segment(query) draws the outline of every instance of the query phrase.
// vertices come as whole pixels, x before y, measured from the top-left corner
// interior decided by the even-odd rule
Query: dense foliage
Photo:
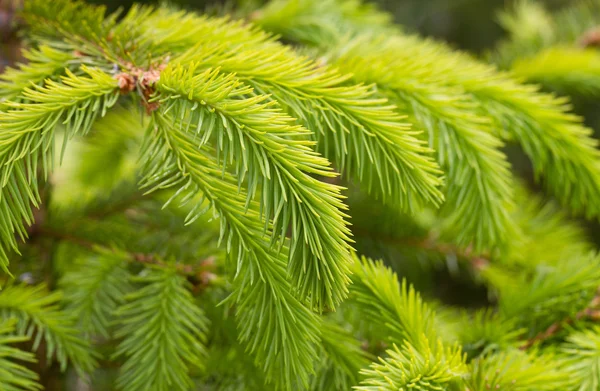
[[[135,6],[125,13],[107,14],[103,8],[69,0],[26,0],[20,14],[25,62],[0,76],[0,390],[78,389],[161,390],[464,390],[600,390],[600,280],[600,259],[581,222],[600,218],[600,153],[591,130],[573,110],[583,112],[600,98],[600,1],[587,0],[552,14],[533,1],[518,1],[499,17],[509,36],[483,60],[403,31],[387,14],[357,0],[273,0],[259,7],[250,0],[226,16],[209,16],[167,7]],[[535,187],[514,170],[507,155],[512,144],[531,165]],[[467,291],[476,298],[460,300],[453,290]]]

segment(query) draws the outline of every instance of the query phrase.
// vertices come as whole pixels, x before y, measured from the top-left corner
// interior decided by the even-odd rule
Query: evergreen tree
[[[80,389],[155,390],[445,390],[478,391],[600,390],[600,287],[600,258],[581,221],[600,218],[600,151],[579,114],[600,97],[600,1],[586,0],[553,13],[533,1],[519,1],[499,17],[509,36],[483,60],[404,31],[387,14],[357,0],[273,0],[261,6],[246,0],[236,9],[202,15],[172,8],[135,6],[125,13],[107,14],[104,8],[72,0],[26,0],[20,13],[26,62],[0,75],[0,390]],[[532,165],[534,187],[518,175],[507,156],[507,145],[517,145]],[[466,290],[479,297],[460,301],[451,291]]]

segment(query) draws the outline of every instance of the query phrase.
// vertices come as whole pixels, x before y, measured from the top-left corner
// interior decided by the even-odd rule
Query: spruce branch
[[[481,271],[487,267],[491,262],[489,254],[483,253],[475,253],[472,246],[462,248],[454,244],[443,241],[439,236],[439,232],[431,231],[424,237],[417,236],[411,237],[404,236],[398,237],[391,234],[387,235],[381,233],[373,234],[368,233],[370,232],[355,228],[351,231],[358,237],[367,237],[371,239],[385,243],[387,245],[405,249],[405,247],[419,249],[440,254],[446,256],[455,256],[465,260],[474,271]]]
[[[519,59],[513,65],[511,70],[513,74],[528,81],[541,84],[545,87],[564,94],[579,96],[596,97],[600,96],[600,55],[594,50],[590,49],[584,50],[567,47],[553,47],[540,52],[531,58]]]
[[[162,391],[175,389],[183,391],[191,389],[194,384],[189,373],[191,368],[203,368],[206,357],[205,343],[208,321],[203,312],[195,303],[185,279],[178,275],[175,269],[148,269],[144,275],[137,277],[133,281],[142,284],[142,287],[126,296],[127,303],[119,307],[115,315],[118,319],[119,327],[115,337],[123,339],[113,356],[126,358],[120,370],[117,386],[124,390],[146,390],[150,388]],[[148,343],[148,338],[153,338],[154,343]]]
[[[600,355],[600,343],[599,335],[600,329],[595,325],[590,328],[583,330],[576,331],[567,337],[567,341],[560,346],[559,350],[564,369],[576,386],[579,391],[590,391],[597,388],[600,374],[600,368],[598,364]]]
[[[87,5],[83,1],[59,0],[49,2],[42,0],[33,0],[25,2],[21,15],[27,25],[30,35],[35,41],[43,43],[61,50],[68,48],[78,57],[93,58],[101,68],[109,69],[114,65],[125,69],[132,64],[137,64],[148,59],[147,54],[143,49],[148,49],[140,40],[135,21],[128,18],[119,18],[119,12],[106,16],[106,7]]]
[[[267,225],[272,224],[273,241],[281,240],[291,225],[289,269],[293,284],[298,288],[300,297],[306,297],[311,305],[319,309],[336,307],[345,297],[349,280],[349,231],[344,220],[345,215],[339,187],[315,179],[310,175],[333,176],[328,162],[310,149],[312,143],[305,140],[306,130],[292,123],[292,119],[283,114],[275,104],[263,96],[243,97],[252,94],[252,90],[241,83],[232,75],[220,74],[218,70],[209,70],[195,75],[195,64],[188,67],[166,67],[155,87],[161,93],[154,100],[166,105],[164,112],[172,111],[174,118],[180,118],[180,131],[188,131],[199,139],[199,147],[213,138],[217,146],[218,159],[223,170],[232,165],[240,185],[245,181],[248,190],[246,205],[260,192],[260,208]]]
[[[460,317],[452,326],[457,338],[460,342],[469,359],[496,352],[509,350],[519,346],[521,342],[521,338],[525,333],[527,329],[518,328],[516,319],[503,316],[496,308],[491,307],[472,312],[464,311]]]
[[[505,256],[498,258],[504,265],[518,265],[526,270],[531,270],[544,265],[558,265],[580,254],[588,254],[595,248],[590,241],[587,232],[580,222],[572,219],[569,213],[562,208],[557,202],[546,200],[543,196],[534,194],[521,185],[516,190],[516,198],[518,206],[513,214],[523,234],[521,238],[513,243],[510,249]]]
[[[503,137],[517,141],[531,159],[537,176],[543,177],[545,187],[565,205],[589,218],[597,217],[598,211],[594,195],[600,191],[599,158],[595,140],[590,137],[591,131],[583,126],[579,118],[567,112],[569,107],[565,100],[539,93],[536,87],[520,85],[504,74],[499,74],[492,68],[476,62],[466,56],[460,56],[438,45],[431,45],[429,62],[440,65],[439,73],[444,75],[444,83],[457,88],[462,88],[476,99],[485,113],[495,120],[494,126],[500,130]],[[415,50],[422,44],[410,38],[398,38],[395,43],[390,42],[388,49],[390,54],[395,53],[402,47],[408,59],[411,51],[406,49],[416,44]]]
[[[291,1],[283,0],[275,0],[268,3],[262,8],[249,15],[249,19],[266,30],[285,37],[294,37],[296,42],[319,45],[325,42],[338,41],[348,34],[354,34],[372,31],[396,32],[399,28],[393,24],[391,15],[381,11],[374,5],[357,0],[342,1],[334,0],[295,0]],[[282,18],[287,21],[286,25],[280,22]]]
[[[600,154],[597,149],[597,141],[591,137],[592,130],[583,126],[580,118],[568,112],[570,107],[564,99],[557,98],[537,92],[537,87],[521,86],[509,79],[498,80],[488,69],[483,72],[499,81],[489,84],[489,90],[484,82],[476,87],[472,81],[468,90],[484,102],[484,110],[498,120],[498,127],[506,130],[523,148],[532,161],[537,178],[543,177],[543,184],[561,203],[577,213],[589,218],[597,218],[600,213],[600,208],[594,196],[600,192]],[[476,79],[485,81],[485,76],[481,75]],[[476,72],[471,72],[470,77],[476,76]]]
[[[313,361],[318,333],[319,318],[300,302],[287,278],[286,265],[286,254],[290,249],[282,242],[283,247],[270,244],[271,229],[262,221],[260,207],[256,201],[248,201],[248,196],[239,189],[239,180],[223,169],[215,157],[203,148],[199,148],[192,134],[181,127],[173,117],[160,110],[153,114],[153,121],[148,128],[144,160],[146,164],[143,181],[144,187],[150,191],[161,188],[176,187],[181,204],[193,203],[188,219],[192,219],[212,209],[214,216],[220,218],[220,238],[226,245],[230,260],[235,271],[234,290],[227,301],[235,305],[240,340],[256,358],[257,364],[262,366],[269,381],[274,381],[277,388],[289,388],[298,383],[306,386],[313,369]],[[266,340],[271,341],[269,346],[263,344]],[[196,198],[200,192],[203,198]]]
[[[327,319],[322,323],[321,332],[321,350],[325,358],[319,366],[318,364],[316,373],[311,380],[311,385],[310,389],[316,391],[323,391],[335,389],[344,390],[348,390],[359,383],[359,371],[369,365],[369,356],[361,348],[360,344],[349,331],[339,326],[332,319]]]
[[[4,99],[13,100],[18,98],[26,88],[30,88],[37,85],[40,86],[46,79],[55,78],[60,75],[64,74],[64,69],[70,67],[76,57],[71,53],[67,52],[47,46],[41,46],[37,49],[23,51],[23,56],[27,63],[20,64],[18,68],[7,68],[0,76],[0,97]]]
[[[0,78],[0,268],[20,250],[16,273],[24,284],[9,283],[0,293],[0,389],[38,390],[36,377],[21,364],[34,357],[9,345],[29,339],[38,355],[44,350],[61,370],[72,364],[82,381],[97,367],[119,367],[117,387],[122,390],[220,388],[403,390],[593,390],[598,387],[600,330],[590,324],[600,315],[600,258],[581,227],[567,218],[571,211],[593,219],[600,216],[600,155],[597,144],[565,99],[540,92],[538,86],[524,84],[514,76],[590,98],[597,94],[593,28],[599,24],[597,0],[587,0],[557,16],[528,1],[518,2],[515,14],[501,17],[514,43],[526,55],[518,61],[507,52],[506,73],[441,44],[406,34],[390,23],[390,16],[358,0],[275,0],[249,16],[251,22],[270,30],[275,36],[250,23],[157,7],[134,6],[124,15],[70,0],[28,0],[22,13],[32,45],[25,63]],[[492,308],[462,312],[446,304],[455,297],[440,297],[445,304],[426,304],[440,261],[460,258],[470,269],[468,284],[484,282]],[[514,180],[502,148],[505,141],[519,144],[531,160],[537,178],[565,209],[532,196]],[[385,255],[403,279],[382,263],[357,257],[350,246],[354,232],[360,252]],[[27,284],[51,274],[60,276],[59,292]],[[67,163],[43,186],[59,155],[55,140],[65,130],[60,160]],[[97,338],[113,357],[98,363],[90,342]],[[346,208],[341,184],[357,187],[361,200],[350,198]],[[355,228],[350,233],[348,209]]]
[[[473,361],[470,366],[470,376],[465,379],[466,389],[472,391],[482,391],[498,389],[508,389],[518,391],[550,390],[561,389],[569,389],[574,385],[567,372],[563,369],[560,361],[555,359],[551,354],[536,355],[535,353],[519,351],[517,348],[499,353],[483,356]]]
[[[538,334],[542,334],[550,330],[549,337],[554,334],[554,329],[565,319],[574,317],[581,311],[587,308],[593,300],[600,282],[600,274],[597,269],[599,260],[596,253],[576,254],[557,264],[537,268],[529,272],[509,271],[505,276],[493,281],[498,275],[494,276],[492,267],[488,270],[486,278],[491,278],[492,284],[498,293],[500,310],[504,316],[518,320],[518,326],[528,329],[527,337],[534,338]],[[496,273],[503,271],[496,269]],[[586,309],[581,315],[587,313]]]
[[[595,0],[582,0],[565,6],[553,11],[539,3],[531,1],[520,1],[502,13],[500,20],[502,25],[508,33],[508,39],[502,41],[489,55],[489,59],[504,69],[510,69],[515,62],[522,60],[526,61],[553,47],[579,49],[592,48],[596,45],[597,31],[600,20],[598,16],[600,9],[600,4]]]
[[[510,7],[498,13],[498,18],[499,24],[508,32],[509,39],[500,42],[495,51],[489,54],[489,58],[493,63],[497,64],[502,68],[509,68],[513,61],[518,58],[525,58],[530,56],[535,53],[539,49],[549,45],[557,39],[557,27],[549,11],[541,4],[536,2],[525,0],[521,0],[516,2]]]
[[[188,14],[174,13],[161,10],[143,24],[146,38],[158,45],[163,45],[179,53],[173,60],[183,64],[198,63],[198,73],[210,68],[219,68],[224,72],[233,73],[258,94],[268,95],[278,102],[307,129],[313,132],[312,136],[317,142],[317,149],[343,172],[377,196],[412,212],[412,205],[431,204],[438,205],[443,197],[438,188],[441,183],[438,168],[428,155],[430,151],[415,136],[418,132],[411,130],[402,117],[396,113],[395,108],[375,92],[372,86],[349,84],[347,76],[297,55],[287,48],[277,43],[267,34],[251,26],[246,26],[221,19],[207,19]]]
[[[13,345],[30,339],[24,336],[13,336],[16,325],[16,319],[10,319],[0,322],[0,389],[7,391],[35,391],[43,389],[38,383],[38,375],[23,365],[27,363],[35,362],[35,356],[31,353],[23,351]]]
[[[445,346],[438,335],[432,310],[425,304],[419,294],[404,281],[400,284],[396,274],[380,263],[363,258],[356,261],[351,292],[351,298],[361,311],[376,325],[383,325],[387,332],[386,339],[397,347],[388,351],[389,359],[381,359],[381,364],[375,363],[371,365],[371,369],[361,372],[369,377],[362,383],[365,390],[388,389],[398,389],[404,387],[412,387],[430,389],[437,387],[449,387],[453,384],[457,384],[465,374],[465,358],[459,346]]]
[[[352,81],[377,85],[378,90],[404,113],[409,114],[428,134],[430,147],[436,150],[438,161],[448,176],[448,187],[446,191],[446,213],[454,223],[464,227],[458,239],[465,246],[473,244],[478,251],[507,243],[510,237],[516,235],[514,224],[509,220],[508,211],[512,204],[511,183],[509,168],[506,158],[500,150],[502,143],[491,131],[491,122],[478,112],[478,105],[459,88],[444,86],[442,78],[443,72],[429,71],[436,66],[430,59],[427,47],[406,41],[396,46],[386,54],[384,47],[399,34],[386,34],[386,39],[374,39],[370,34],[364,34],[354,40],[325,40],[316,45],[325,49],[324,57],[345,73],[352,74]],[[299,30],[294,30],[295,35],[286,38],[298,38]]]
[[[55,220],[62,220],[63,224],[57,222],[55,229],[62,232],[67,223],[75,221],[84,216],[98,220],[110,218],[140,204],[145,200],[136,183],[136,175],[139,167],[136,163],[146,123],[137,111],[134,102],[126,105],[124,101],[112,109],[102,118],[95,122],[90,132],[85,138],[73,140],[68,146],[66,157],[61,166],[54,173],[50,181],[54,187],[48,208]]]
[[[570,107],[567,100],[538,92],[538,87],[520,84],[509,76],[466,55],[452,50],[442,44],[403,34],[364,34],[360,37],[346,41],[322,42],[321,50],[343,71],[352,72],[354,81],[377,83],[379,88],[389,89],[400,83],[407,91],[400,91],[417,101],[420,96],[413,89],[421,86],[434,97],[440,92],[446,96],[443,107],[457,96],[462,97],[454,111],[463,112],[459,119],[472,119],[483,115],[492,120],[491,124],[481,123],[471,128],[480,130],[480,142],[469,143],[482,164],[495,157],[497,164],[488,166],[487,172],[501,167],[505,174],[491,173],[477,181],[477,176],[458,175],[448,184],[471,183],[474,190],[461,195],[453,207],[459,210],[456,221],[469,228],[462,233],[463,244],[468,245],[473,239],[477,249],[492,247],[518,235],[507,213],[511,206],[510,177],[502,156],[496,136],[519,143],[532,161],[537,178],[544,178],[544,186],[565,205],[588,218],[596,218],[600,211],[595,195],[600,192],[600,156],[590,130],[581,124],[581,119],[569,112]],[[448,172],[464,172],[473,167],[473,159],[467,164],[469,153],[461,153],[445,167]],[[435,128],[443,118],[429,105],[425,114],[429,113],[431,117],[416,118],[425,128]],[[447,138],[436,145],[438,156],[444,156],[449,149],[463,147],[455,138]],[[482,208],[475,208],[478,218],[470,220],[473,200],[463,201],[485,188],[489,189],[486,196],[480,198]],[[479,149],[480,145],[488,145],[487,151]],[[469,204],[469,212],[459,209]],[[408,104],[406,110],[413,110],[412,104]],[[488,218],[482,219],[482,213],[488,214]],[[489,129],[494,129],[496,134],[490,134]],[[440,126],[445,132],[448,125]],[[483,175],[480,168],[475,174]],[[490,186],[479,186],[487,182]],[[489,182],[495,176],[498,180]]]
[[[423,301],[419,294],[405,280],[400,283],[396,274],[383,265],[382,261],[374,262],[364,257],[360,259],[355,259],[353,282],[351,289],[352,298],[362,311],[377,322],[374,323],[384,325],[388,330],[387,341],[401,345],[406,339],[418,350],[422,334],[435,341],[436,334],[432,311]]]
[[[448,175],[448,186],[446,190],[446,207],[442,210],[449,226],[459,226],[463,227],[456,240],[463,247],[471,245],[478,251],[506,245],[510,238],[518,235],[517,228],[508,213],[513,204],[512,183],[508,162],[500,149],[503,144],[492,132],[492,123],[479,113],[479,104],[463,91],[461,85],[447,86],[445,71],[433,71],[438,64],[432,58],[433,48],[428,47],[427,43],[408,38],[391,37],[371,38],[367,36],[345,44],[331,54],[335,65],[339,66],[342,70],[353,74],[354,80],[369,83],[376,83],[389,99],[410,115],[417,123],[428,131],[430,146],[437,151],[437,160]]]
[[[0,292],[0,318],[5,319],[13,318],[17,320],[15,331],[17,335],[24,336],[32,339],[33,343],[32,349],[35,351],[39,349],[43,340],[45,345],[46,357],[49,362],[56,358],[62,371],[66,370],[68,362],[72,363],[77,371],[82,376],[92,371],[97,366],[96,355],[92,350],[88,341],[81,338],[79,333],[75,326],[75,322],[71,315],[60,309],[59,305],[63,297],[61,291],[56,291],[49,293],[43,285],[34,286],[10,285],[5,287]]]
[[[87,256],[77,261],[72,269],[67,272],[60,281],[60,285],[63,289],[66,306],[66,310],[73,314],[80,329],[88,336],[99,335],[105,338],[110,338],[109,327],[113,320],[113,315],[117,308],[123,304],[125,298],[133,289],[129,281],[130,275],[127,269],[127,259],[115,252],[104,251],[100,253],[99,248],[95,247],[96,254]]]
[[[465,96],[461,96],[455,91],[439,86],[432,85],[418,75],[421,71],[419,64],[412,69],[417,73],[416,77],[411,77],[410,72],[404,65],[399,65],[397,76],[401,71],[405,75],[387,83],[378,76],[363,76],[358,73],[363,66],[362,61],[369,62],[376,59],[363,57],[358,63],[352,64],[350,58],[340,59],[340,63],[347,62],[347,71],[353,71],[358,79],[380,84],[383,89],[388,88],[387,96],[405,110],[429,132],[430,146],[437,151],[438,161],[448,176],[448,183],[445,206],[442,210],[449,226],[460,226],[465,227],[456,239],[462,246],[473,245],[477,252],[491,247],[505,245],[509,238],[516,235],[516,227],[510,219],[508,211],[513,201],[512,186],[508,163],[504,154],[500,151],[501,141],[492,135],[488,121],[475,113],[475,107]]]
[[[380,358],[380,362],[371,364],[370,368],[360,372],[368,378],[361,382],[361,386],[353,388],[362,391],[390,391],[407,389],[424,390],[422,391],[445,389],[453,389],[459,385],[461,378],[465,376],[465,368],[464,359],[459,348],[443,348],[440,341],[437,347],[431,347],[427,338],[423,335],[420,340],[418,349],[405,340],[401,348],[395,347],[387,351],[388,358]]]
[[[96,117],[104,115],[107,109],[115,104],[117,97],[115,80],[105,73],[82,66],[82,70],[87,76],[77,76],[69,71],[59,82],[48,80],[45,86],[27,88],[22,94],[28,103],[5,102],[6,111],[0,112],[0,162],[3,168],[0,178],[0,209],[4,215],[0,222],[0,267],[7,272],[8,256],[9,249],[18,250],[15,234],[23,240],[26,236],[25,223],[29,225],[33,224],[32,206],[39,207],[41,201],[38,189],[38,170],[42,172],[42,177],[46,178],[53,164],[52,159],[55,153],[55,129],[61,121],[65,128],[64,143],[76,134],[86,134]]]
[[[92,41],[98,40],[106,36],[108,32],[115,22],[114,18],[105,19],[105,7],[97,6],[90,6],[81,1],[72,1],[60,0],[52,2],[47,2],[39,0],[33,0],[24,3],[22,15],[32,33],[59,39],[69,36],[80,36]]]

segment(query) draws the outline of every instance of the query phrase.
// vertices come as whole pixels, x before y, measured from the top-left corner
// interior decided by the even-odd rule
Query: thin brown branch
[[[199,279],[202,284],[210,282],[214,276],[211,271],[214,267],[214,257],[209,257],[197,265],[183,264],[176,264],[174,266],[178,273]],[[87,249],[92,250],[103,246],[83,238],[80,238],[70,234],[42,228],[38,231],[40,235],[66,241]],[[146,265],[152,265],[164,268],[174,267],[153,254],[135,253],[128,253],[130,261]]]
[[[354,227],[353,232],[355,236],[369,237],[374,240],[397,246],[406,246],[435,252],[440,254],[449,255],[454,255],[466,259],[474,270],[481,271],[490,264],[489,257],[484,254],[477,254],[473,253],[472,248],[468,247],[464,249],[460,248],[453,244],[439,241],[436,235],[431,233],[426,237],[414,237],[398,238],[391,236],[378,234],[375,238],[372,233],[362,231]]]
[[[471,245],[464,249],[449,243],[439,242],[436,236],[430,234],[428,237],[417,243],[421,248],[437,252],[448,255],[449,254],[453,254],[459,257],[466,259],[473,268],[477,271],[481,271],[487,267],[490,262],[487,255],[473,253]]]
[[[100,220],[112,215],[123,212],[131,207],[135,203],[144,199],[144,195],[140,192],[134,192],[128,197],[120,201],[114,203],[110,206],[98,210],[94,210],[89,213],[88,212],[86,217],[91,219]]]
[[[88,249],[93,249],[95,244],[93,242],[80,238],[73,236],[69,234],[46,229],[42,227],[37,230],[37,234],[59,240],[63,240],[77,245],[81,247],[84,247]]]

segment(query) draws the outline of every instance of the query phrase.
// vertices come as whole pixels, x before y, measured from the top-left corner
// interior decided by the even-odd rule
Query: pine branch
[[[545,178],[544,184],[562,203],[590,218],[598,215],[599,209],[594,196],[600,191],[599,154],[595,147],[596,143],[590,136],[591,131],[581,125],[579,118],[567,112],[568,107],[564,100],[537,92],[535,87],[520,85],[504,74],[499,74],[492,68],[479,63],[464,55],[459,55],[438,44],[422,42],[414,38],[401,36],[390,39],[383,39],[378,47],[368,43],[363,49],[369,48],[370,56],[379,56],[380,61],[394,61],[397,65],[420,56],[426,56],[429,69],[435,69],[436,74],[444,75],[443,81],[446,86],[462,89],[471,95],[482,111],[495,121],[494,125],[503,137],[517,141],[532,160],[536,174]],[[365,56],[361,53],[361,61]]]
[[[349,77],[296,55],[288,49],[274,42],[268,35],[253,28],[217,19],[208,19],[177,13],[169,15],[164,9],[144,23],[147,39],[178,52],[185,48],[193,47],[176,58],[182,64],[194,62],[202,65],[198,72],[210,67],[233,73],[259,94],[269,95],[282,104],[305,127],[314,132],[318,150],[351,178],[357,181],[374,194],[410,211],[420,204],[439,204],[442,196],[438,189],[440,182],[438,168],[428,155],[430,151],[420,142],[392,106],[374,92],[372,86],[351,85],[347,81]]]
[[[582,50],[577,48],[563,47],[554,47],[543,51],[531,58],[516,60],[511,69],[513,74],[528,81],[538,83],[555,91],[572,95],[581,95],[592,98],[600,96],[600,55],[593,49]]]
[[[472,101],[468,95],[463,93],[460,87],[445,85],[445,73],[434,70],[437,65],[431,58],[430,48],[414,40],[394,38],[370,39],[366,37],[344,45],[344,50],[334,54],[334,63],[344,71],[353,73],[354,80],[370,83],[376,83],[383,92],[428,131],[430,144],[437,152],[437,159],[448,175],[448,181],[446,207],[443,211],[449,226],[459,226],[464,227],[456,238],[458,244],[465,247],[471,245],[478,251],[504,245],[517,234],[516,227],[508,213],[513,201],[512,184],[508,163],[500,149],[502,142],[491,133],[491,122],[478,113],[478,103]]]
[[[165,112],[173,111],[174,118],[181,118],[180,131],[188,130],[200,139],[200,147],[209,140],[215,139],[222,169],[232,164],[240,184],[245,181],[248,189],[246,205],[260,192],[261,210],[267,223],[271,222],[274,242],[283,237],[291,224],[289,267],[293,285],[298,287],[300,297],[307,297],[311,305],[319,309],[336,307],[346,295],[349,269],[349,231],[344,222],[342,210],[347,209],[341,200],[340,189],[336,186],[314,179],[309,175],[333,176],[326,160],[314,153],[310,148],[311,143],[300,138],[307,133],[305,129],[291,124],[292,119],[286,116],[271,102],[266,102],[266,96],[245,97],[253,92],[232,76],[209,70],[194,76],[195,65],[187,69],[180,67],[169,67],[163,71],[156,87],[160,94],[157,98],[165,106]]]
[[[595,319],[600,319],[600,293],[597,293],[587,306],[573,316],[554,323],[548,327],[545,331],[541,332],[529,339],[523,344],[520,347],[521,350],[526,350],[553,337],[567,326],[575,323],[581,320],[590,319],[597,320]]]
[[[257,364],[263,367],[268,380],[275,381],[275,387],[286,389],[297,383],[307,386],[312,369],[318,332],[319,319],[296,298],[286,276],[286,252],[290,250],[284,245],[280,250],[271,244],[269,238],[271,232],[261,220],[260,206],[253,200],[247,205],[247,195],[240,191],[238,179],[222,169],[214,157],[198,147],[191,134],[182,130],[173,118],[163,113],[155,112],[153,123],[149,126],[143,160],[146,164],[143,185],[150,190],[173,187],[178,189],[183,203],[194,202],[188,219],[213,209],[213,215],[221,218],[220,239],[225,243],[231,262],[235,267],[234,291],[229,300],[236,308],[240,339],[255,356]],[[199,192],[204,196],[200,200],[196,197]],[[271,341],[268,346],[263,341]]]
[[[41,390],[42,388],[38,383],[38,375],[29,369],[22,365],[22,363],[35,362],[35,356],[31,353],[20,350],[10,345],[22,342],[27,341],[28,337],[13,336],[16,320],[5,320],[0,323],[0,388],[4,391],[32,391]]]
[[[471,365],[470,376],[464,381],[467,389],[473,391],[482,391],[498,389],[508,389],[516,391],[523,391],[569,389],[573,384],[566,371],[561,367],[561,363],[550,355],[537,356],[532,353],[527,353],[516,350],[509,350],[498,354],[489,355],[476,359]]]
[[[23,56],[28,63],[20,64],[18,68],[7,68],[0,76],[0,98],[13,100],[18,98],[26,88],[30,88],[33,86],[41,86],[45,80],[50,78],[54,79],[58,76],[64,74],[64,68],[70,68],[75,58],[73,54],[47,46],[40,46],[39,49],[29,50],[23,51]]]
[[[97,365],[95,355],[88,342],[80,337],[73,318],[58,307],[62,297],[61,292],[57,291],[49,293],[44,286],[40,285],[33,287],[17,285],[9,285],[0,292],[0,318],[5,319],[14,318],[18,320],[15,331],[18,335],[27,337],[32,339],[34,352],[39,349],[43,340],[48,361],[52,361],[55,355],[62,371],[66,370],[68,362],[72,363],[80,375],[91,372]]]
[[[409,389],[428,391],[447,389],[453,389],[460,384],[461,378],[465,376],[465,367],[460,348],[443,348],[440,341],[437,347],[430,347],[428,339],[423,335],[420,339],[419,348],[415,348],[410,342],[405,341],[401,349],[395,346],[393,350],[387,350],[387,359],[380,358],[380,363],[373,363],[368,370],[360,372],[367,377],[356,390],[369,391],[391,391]]]
[[[463,351],[467,354],[469,360],[481,356],[500,351],[505,351],[519,346],[521,336],[525,334],[526,330],[522,328],[518,328],[516,319],[502,316],[495,308],[486,308],[472,312],[465,311],[450,324],[454,332],[456,337],[463,347]]]
[[[362,372],[369,377],[363,382],[364,390],[389,389],[401,389],[406,386],[433,390],[443,384],[449,387],[457,382],[464,374],[464,358],[459,346],[444,346],[437,333],[432,311],[415,291],[413,287],[409,287],[404,280],[401,286],[396,274],[379,263],[363,258],[360,262],[357,258],[351,290],[352,298],[361,311],[376,325],[383,325],[387,330],[386,339],[402,348],[388,351],[389,359],[381,359],[381,364],[373,363],[370,369]]]
[[[113,356],[127,358],[121,368],[117,384],[120,389],[133,391],[151,389],[159,391],[174,390],[186,391],[192,388],[194,384],[189,373],[190,367],[203,368],[206,354],[205,342],[208,322],[203,313],[196,305],[185,280],[172,269],[148,269],[146,274],[133,280],[144,286],[127,296],[127,302],[116,311],[120,326],[115,337],[123,339]],[[150,337],[154,343],[148,343]]]
[[[88,256],[75,263],[75,267],[64,275],[60,282],[64,295],[64,300],[67,304],[65,309],[77,319],[78,326],[86,336],[99,335],[105,338],[109,338],[109,327],[113,319],[113,314],[119,306],[123,304],[126,296],[133,288],[129,282],[130,277],[127,267],[128,259],[114,252],[105,251],[101,254]],[[101,249],[95,248],[97,253]]]
[[[573,381],[578,391],[591,391],[597,389],[600,376],[600,328],[594,325],[592,328],[575,332],[568,336],[566,343],[561,346],[560,351],[564,369]]]
[[[114,65],[125,69],[141,60],[139,56],[147,61],[147,52],[143,53],[147,47],[141,45],[138,39],[138,30],[131,20],[123,18],[118,25],[119,12],[106,16],[106,7],[89,5],[80,0],[58,0],[50,2],[43,0],[28,0],[24,5],[21,15],[26,23],[30,35],[34,40],[56,48],[60,50],[69,50],[81,57],[90,57],[97,61],[99,66],[108,69]]]
[[[503,153],[498,150],[503,145],[491,132],[491,122],[479,115],[476,104],[458,88],[448,88],[443,85],[442,72],[427,71],[433,66],[424,48],[420,53],[405,44],[394,46],[394,54],[383,55],[381,46],[386,44],[383,40],[378,41],[358,38],[356,42],[324,41],[320,46],[339,48],[339,53],[325,53],[329,57],[334,56],[333,64],[346,73],[352,74],[354,81],[364,83],[376,83],[380,91],[403,111],[407,113],[429,132],[430,146],[438,152],[438,161],[448,174],[447,205],[446,211],[453,223],[464,227],[458,239],[462,245],[472,244],[479,250],[507,243],[509,239],[516,234],[514,224],[510,221],[507,210],[511,205],[512,199],[509,166]]]
[[[380,262],[374,262],[365,258],[355,260],[355,261],[353,280],[351,287],[352,298],[362,311],[376,324],[385,325],[388,330],[387,339],[391,342],[401,345],[405,340],[409,341],[418,350],[421,334],[434,339],[436,334],[432,311],[423,301],[416,291],[404,281],[400,285],[397,275]]]
[[[275,0],[268,3],[262,8],[249,15],[251,20],[266,30],[285,37],[293,37],[295,42],[318,45],[324,42],[340,41],[346,34],[353,34],[371,31],[397,31],[397,26],[392,25],[392,18],[390,14],[379,11],[376,7],[358,0],[341,1],[337,0],[294,0],[290,1],[284,0]],[[286,20],[286,24],[282,24],[281,20]]]
[[[346,330],[335,323],[331,320],[325,320],[321,328],[322,362],[319,366],[315,375],[311,380],[311,384],[310,389],[315,391],[338,390],[348,390],[359,383],[359,373],[361,369],[366,367],[369,363],[367,354],[362,350],[357,340]]]
[[[75,134],[86,134],[97,115],[103,115],[117,100],[116,81],[109,76],[99,71],[81,67],[88,77],[79,77],[68,71],[60,83],[48,80],[46,86],[33,89],[25,89],[23,96],[29,103],[4,102],[8,110],[0,113],[0,163],[3,169],[0,179],[0,210],[2,214],[0,221],[0,267],[7,272],[8,258],[7,253],[10,248],[17,251],[17,243],[15,233],[23,240],[26,236],[25,223],[29,225],[33,224],[32,206],[39,207],[41,201],[39,196],[37,175],[39,169],[43,177],[47,176],[53,164],[52,159],[55,153],[54,132],[57,125],[61,120],[65,127],[65,142]]]
[[[520,1],[506,11],[501,14],[500,22],[508,33],[509,38],[501,42],[490,55],[490,60],[499,65],[504,69],[509,69],[518,60],[534,57],[541,52],[552,47],[567,47],[592,48],[598,44],[597,28],[600,23],[599,13],[600,5],[596,0],[580,0],[552,12],[541,4],[531,1]]]

